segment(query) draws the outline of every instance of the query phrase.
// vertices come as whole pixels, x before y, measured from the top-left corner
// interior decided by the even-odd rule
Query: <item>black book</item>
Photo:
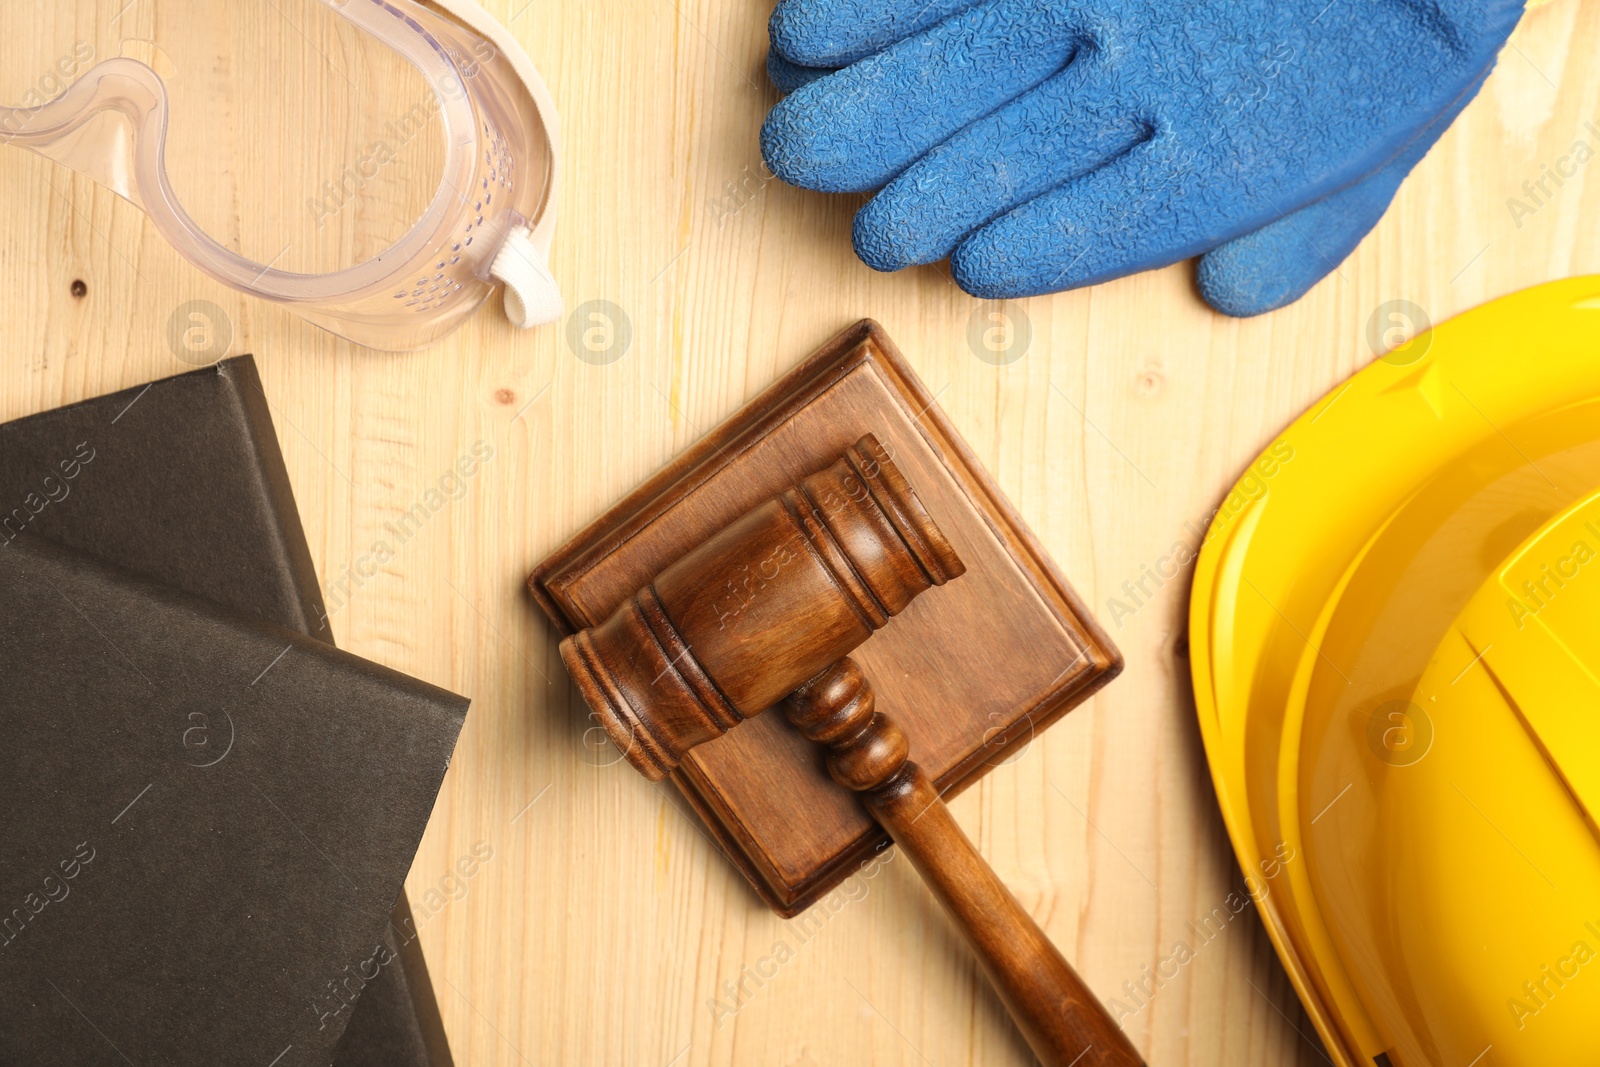
[[[252,360],[247,355],[198,371],[0,425],[0,547],[29,531],[169,585],[332,643],[314,573],[264,395]],[[451,1058],[404,894],[400,894],[383,941],[389,964],[371,980],[345,981],[337,1006],[326,987],[313,1003],[336,1014],[328,1026],[349,1024],[333,1058],[338,1067],[451,1067]]]

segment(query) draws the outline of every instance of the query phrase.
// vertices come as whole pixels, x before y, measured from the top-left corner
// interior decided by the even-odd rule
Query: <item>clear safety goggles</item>
[[[28,149],[92,179],[144,210],[164,238],[188,261],[227,287],[282,304],[337,335],[380,350],[409,350],[429,344],[456,328],[500,285],[507,317],[518,328],[553,322],[562,315],[561,293],[547,266],[555,218],[558,118],[545,84],[517,40],[473,0],[435,0],[431,8],[406,0],[300,0],[300,12],[271,2],[250,26],[234,5],[190,5],[149,16],[125,7],[121,26],[72,45],[37,84],[11,85],[9,98],[23,106],[0,107],[0,140]],[[306,73],[313,63],[268,53],[248,63],[244,52],[273,29],[282,40],[306,44],[327,87]],[[161,38],[216,43],[216,54],[169,58]],[[343,23],[354,26],[394,55],[364,56]],[[408,87],[387,101],[368,98],[368,83]],[[291,22],[293,32],[271,23],[274,16]],[[385,61],[399,70],[373,74]]]

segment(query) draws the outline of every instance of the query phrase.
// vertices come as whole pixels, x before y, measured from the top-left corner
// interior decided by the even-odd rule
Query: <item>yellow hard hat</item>
[[[1545,285],[1489,304],[1422,333],[1353,376],[1290,426],[1246,473],[1215,518],[1197,563],[1190,620],[1193,677],[1202,732],[1224,820],[1272,940],[1310,1016],[1339,1067],[1577,1067],[1600,1064],[1600,531],[1600,276]]]

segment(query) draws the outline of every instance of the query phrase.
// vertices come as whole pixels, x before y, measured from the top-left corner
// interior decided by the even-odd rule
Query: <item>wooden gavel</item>
[[[971,944],[992,984],[1035,1053],[1047,1067],[1135,1067],[1143,1062],[1121,1029],[971,844],[923,770],[909,759],[908,739],[894,722],[874,709],[873,689],[849,654],[922,592],[962,575],[966,568],[875,436],[866,435],[833,464],[744,515],[659,574],[604,622],[562,641],[560,654],[588,704],[627,759],[652,782],[668,776],[688,751],[781,701],[791,724],[824,747],[833,780],[860,794],[867,809],[912,861]]]

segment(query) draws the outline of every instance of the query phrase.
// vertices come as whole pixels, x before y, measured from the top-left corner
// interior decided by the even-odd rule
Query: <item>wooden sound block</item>
[[[534,597],[564,634],[598,624],[667,566],[774,493],[829,465],[865,433],[876,434],[967,566],[967,574],[920,598],[853,653],[877,691],[878,707],[903,726],[914,758],[948,797],[1010,759],[1034,735],[1112,679],[1123,665],[1119,654],[877,324],[865,319],[833,340],[539,565],[528,579]],[[671,779],[764,900],[786,918],[799,913],[847,877],[888,839],[852,794],[830,781],[819,750],[779,714],[761,715],[689,753]]]

